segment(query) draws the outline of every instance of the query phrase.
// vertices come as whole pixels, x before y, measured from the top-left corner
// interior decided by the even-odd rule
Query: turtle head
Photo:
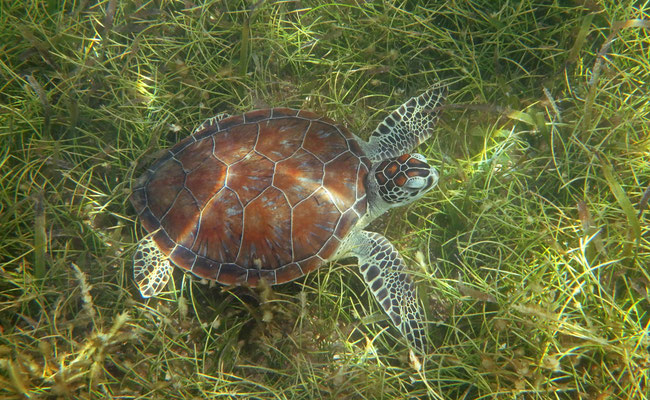
[[[370,195],[370,206],[375,217],[390,208],[407,204],[419,199],[438,183],[438,173],[435,168],[428,165],[424,156],[416,154],[404,154],[398,157],[384,160],[374,165],[368,175],[367,189]]]

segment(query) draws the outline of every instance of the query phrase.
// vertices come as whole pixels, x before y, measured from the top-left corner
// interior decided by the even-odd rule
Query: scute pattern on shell
[[[297,278],[316,268],[334,255],[342,240],[367,210],[364,182],[371,163],[362,152],[354,137],[344,127],[310,112],[278,108],[255,111],[203,125],[199,131],[174,146],[137,181],[131,200],[146,230],[155,233],[153,237],[160,250],[175,264],[201,277],[227,284],[245,284],[255,287],[262,278],[272,284],[280,284]]]

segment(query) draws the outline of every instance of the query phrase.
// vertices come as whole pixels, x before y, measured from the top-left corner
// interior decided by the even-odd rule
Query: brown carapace
[[[332,257],[347,233],[366,212],[367,204],[364,183],[370,164],[352,135],[343,127],[314,113],[281,108],[254,111],[205,125],[194,134],[172,147],[136,184],[131,200],[146,230],[154,233],[153,238],[158,247],[174,264],[197,275],[226,285],[243,284],[255,287],[262,278],[272,285],[294,280],[313,270]]]

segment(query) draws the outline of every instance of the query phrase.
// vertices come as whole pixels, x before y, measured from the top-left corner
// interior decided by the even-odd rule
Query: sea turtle
[[[411,98],[384,119],[366,142],[331,120],[308,111],[280,108],[251,111],[240,116],[209,118],[189,136],[172,147],[136,181],[130,199],[148,235],[140,241],[134,255],[134,277],[143,297],[156,296],[166,285],[173,271],[170,262],[194,275],[224,284],[254,287],[264,280],[273,285],[295,280],[329,261],[346,257],[357,257],[365,283],[392,322],[416,349],[423,349],[425,343],[422,317],[412,278],[405,269],[403,260],[390,242],[380,234],[362,230],[373,220],[391,208],[409,203],[421,197],[438,183],[438,172],[419,154],[408,154],[412,149],[430,136],[446,91],[442,85],[436,85],[417,97]]]

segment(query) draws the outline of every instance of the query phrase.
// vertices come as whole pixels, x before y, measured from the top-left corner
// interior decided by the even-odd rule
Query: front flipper
[[[409,152],[432,135],[431,130],[439,118],[441,105],[446,95],[447,88],[438,83],[422,94],[410,99],[386,117],[377,127],[370,137],[369,142],[362,144],[368,157],[374,162],[396,157]]]
[[[142,239],[139,243],[133,257],[134,265],[134,278],[142,296],[146,298],[154,296],[161,292],[167,284],[172,274],[173,268],[170,263],[168,258],[161,252],[150,235]]]
[[[392,322],[417,350],[424,352],[426,348],[422,312],[416,298],[416,292],[412,278],[404,268],[404,263],[400,255],[390,242],[384,236],[373,232],[361,231],[349,237],[350,253],[358,258],[361,272],[367,285]]]

